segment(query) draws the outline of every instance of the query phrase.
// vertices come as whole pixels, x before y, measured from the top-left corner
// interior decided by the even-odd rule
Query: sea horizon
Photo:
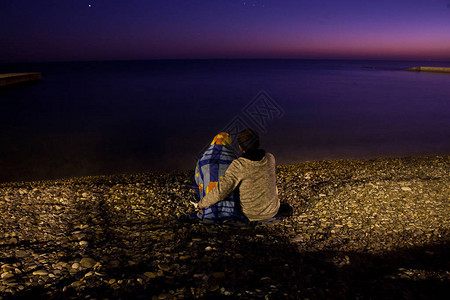
[[[376,61],[399,62],[437,62],[448,63],[450,62],[450,58],[436,59],[404,58],[400,59],[392,58],[318,58],[311,57],[309,58],[294,58],[258,57],[251,57],[247,58],[243,57],[239,58],[225,57],[218,57],[204,58],[199,57],[195,58],[147,58],[149,59],[142,58],[132,59],[134,58],[126,59],[97,59],[75,60],[52,60],[30,61],[0,61],[0,65],[17,64],[30,64],[53,63],[78,63],[103,62],[107,63],[114,62],[140,62],[151,61],[155,62],[160,61],[212,61],[223,60],[230,61],[228,60],[243,61],[241,60],[258,61],[272,60],[281,61],[356,61]]]
[[[40,82],[0,90],[2,127],[0,133],[4,137],[0,152],[0,182],[23,180],[53,179],[83,176],[193,169],[201,152],[215,134],[231,126],[237,120],[260,131],[263,148],[275,155],[278,164],[331,159],[358,159],[450,154],[450,105],[448,100],[450,75],[402,71],[406,68],[419,66],[421,61],[398,60],[290,59],[185,59],[179,60],[90,61],[77,62],[17,63],[0,64],[0,73],[41,71],[44,79]],[[450,62],[426,61],[428,66],[450,67]],[[259,120],[252,118],[251,111],[261,110],[267,117]],[[261,107],[262,103],[273,103],[272,111]],[[263,99],[257,99],[263,91]]]

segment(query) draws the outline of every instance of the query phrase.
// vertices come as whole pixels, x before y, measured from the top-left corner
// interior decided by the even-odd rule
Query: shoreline
[[[72,297],[116,297],[172,299],[207,297],[236,297],[251,299],[258,297],[281,298],[431,298],[447,294],[450,280],[450,266],[446,258],[450,253],[450,204],[448,198],[450,194],[450,155],[359,160],[311,161],[277,167],[277,184],[281,199],[294,207],[294,215],[277,223],[265,226],[251,226],[209,225],[180,223],[176,218],[193,210],[189,203],[193,171],[102,176],[28,182],[0,183],[0,206],[1,220],[0,245],[2,252],[0,259],[0,295],[7,297],[61,298]]]
[[[193,172],[194,167],[190,169],[170,170],[159,170],[131,173],[133,172],[89,175],[75,176],[67,176],[59,178],[13,180],[0,182],[0,189],[5,185],[18,184],[49,183],[58,182],[91,180],[122,177],[123,178],[136,178],[146,176],[172,176],[178,174],[194,173]],[[450,156],[445,154],[432,154],[430,155],[415,155],[393,156],[370,157],[366,158],[350,158],[328,159],[307,160],[303,161],[286,163],[276,165],[277,170],[286,167],[303,165],[316,164],[327,164],[332,162],[341,163],[351,162],[360,163],[387,160],[399,160],[421,159],[421,158],[425,159]]]

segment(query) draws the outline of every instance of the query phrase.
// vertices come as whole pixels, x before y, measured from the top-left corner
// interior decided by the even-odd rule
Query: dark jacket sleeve
[[[206,196],[202,198],[198,205],[199,208],[203,208],[208,207],[218,202],[223,200],[229,196],[235,189],[238,185],[241,179],[239,175],[239,164],[235,159],[230,165],[226,171],[223,177],[219,179],[217,186],[210,191]]]

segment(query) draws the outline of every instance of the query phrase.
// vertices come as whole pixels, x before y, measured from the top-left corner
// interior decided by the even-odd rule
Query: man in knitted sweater
[[[279,212],[280,206],[280,202],[276,185],[275,159],[273,155],[259,148],[260,143],[258,134],[254,130],[246,129],[239,133],[238,138],[239,147],[244,154],[240,157],[233,160],[223,176],[212,190],[202,198],[198,204],[198,208],[205,208],[225,199],[237,188],[239,189],[239,195],[242,211],[247,218],[251,221],[258,221],[273,218]],[[286,206],[282,205],[282,213],[286,215]],[[289,207],[291,213],[293,209]]]

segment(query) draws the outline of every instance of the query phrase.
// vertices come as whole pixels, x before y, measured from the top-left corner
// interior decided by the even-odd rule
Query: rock
[[[94,275],[94,272],[91,272],[91,271],[87,273],[83,276],[86,277],[90,277]]]
[[[76,263],[72,264],[71,268],[74,269],[79,269],[80,268],[80,264],[79,263]]]
[[[97,262],[93,259],[88,257],[84,258],[83,257],[80,261],[80,265],[84,267],[85,268],[89,268],[93,267],[96,263]]]
[[[267,284],[269,284],[271,282],[271,278],[269,277],[263,277],[260,279],[262,283]]]
[[[10,279],[14,277],[14,274],[13,273],[5,272],[7,273],[2,273],[1,278],[1,279],[6,280]]]
[[[44,276],[48,274],[49,273],[45,270],[40,269],[42,270],[37,270],[32,273],[33,275]]]
[[[208,288],[209,291],[213,292],[219,289],[220,288],[219,285],[214,285]]]
[[[20,258],[21,257],[25,257],[27,254],[27,252],[23,250],[17,250],[16,252],[16,256]]]
[[[159,263],[158,268],[164,271],[168,271],[170,270],[170,266],[165,264],[160,264]]]
[[[293,238],[290,240],[293,242],[303,242],[304,238],[301,236],[297,236]]]
[[[79,281],[74,281],[76,282],[72,282],[71,286],[76,289],[83,285],[83,282]]]
[[[149,278],[152,279],[156,278],[157,277],[155,273],[151,272],[145,272],[144,275]]]

